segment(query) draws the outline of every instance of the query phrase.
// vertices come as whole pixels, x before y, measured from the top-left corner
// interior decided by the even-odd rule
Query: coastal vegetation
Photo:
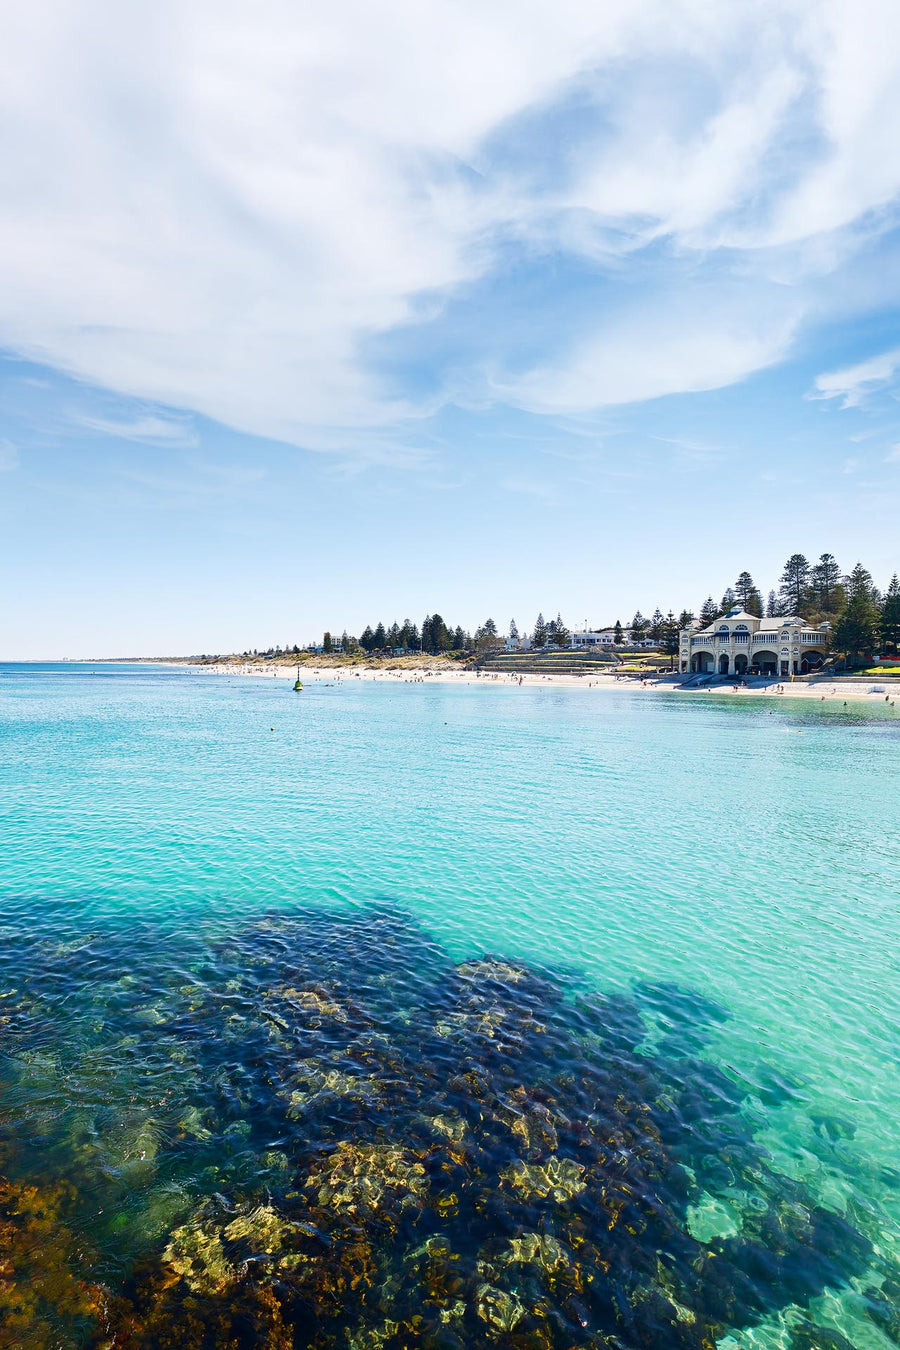
[[[647,618],[639,609],[625,625],[619,617],[605,630],[610,648],[620,653],[651,648],[672,659],[678,654],[680,631],[690,625],[708,626],[737,606],[762,619],[798,615],[812,625],[829,624],[828,649],[855,668],[877,653],[900,656],[900,580],[895,572],[883,594],[861,562],[845,575],[832,553],[823,553],[814,564],[798,552],[786,559],[777,589],[771,589],[764,603],[762,591],[749,571],[743,569],[717,602],[710,593],[696,612],[684,607],[678,614],[655,605]],[[439,612],[427,614],[420,625],[408,618],[367,625],[360,635],[326,630],[321,643],[302,648],[296,644],[243,651],[228,659],[291,661],[321,654],[352,666],[370,658],[424,656],[464,661],[504,649],[561,650],[570,646],[571,631],[558,611],[555,619],[546,620],[540,611],[531,630],[521,631],[513,618],[505,635],[491,616],[473,631],[447,623]],[[204,654],[203,661],[220,661],[223,657]]]

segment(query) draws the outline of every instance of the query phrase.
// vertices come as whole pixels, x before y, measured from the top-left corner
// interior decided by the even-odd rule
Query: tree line
[[[359,637],[343,632],[339,640],[330,631],[324,634],[323,651],[327,653],[338,649],[348,653],[363,651],[370,654],[397,651],[422,652],[433,655],[454,652],[473,652],[484,646],[499,643],[498,629],[494,620],[489,618],[472,633],[459,626],[449,625],[438,612],[425,616],[421,626],[407,618],[400,622],[395,621],[387,626],[380,620],[374,627],[368,624]]]
[[[613,627],[613,645],[621,647],[651,642],[666,655],[677,656],[681,630],[697,619],[704,629],[738,605],[753,616],[774,618],[798,615],[812,626],[828,622],[831,648],[846,655],[851,665],[877,650],[890,654],[900,654],[900,581],[894,573],[884,594],[875,585],[871,575],[860,562],[846,575],[832,554],[824,553],[812,564],[803,554],[793,553],[785,562],[777,589],[769,590],[766,600],[749,571],[742,570],[733,585],[726,588],[718,604],[710,594],[696,613],[685,608],[677,617],[671,609],[665,615],[657,605],[650,618],[637,611],[628,625],[617,619]],[[339,639],[330,632],[324,634],[323,651],[382,653],[397,651],[470,654],[496,648],[504,644],[495,621],[490,617],[473,632],[448,624],[439,613],[426,615],[420,626],[410,620],[366,627],[359,638],[344,631]],[[569,646],[570,632],[560,614],[548,621],[539,613],[530,634],[520,632],[514,619],[509,626],[509,637],[515,645],[524,637],[536,648]],[[300,648],[288,645],[251,655],[297,654]]]

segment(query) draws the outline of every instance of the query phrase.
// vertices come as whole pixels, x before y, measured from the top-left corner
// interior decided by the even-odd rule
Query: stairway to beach
[[[483,673],[532,674],[613,674],[621,664],[619,658],[611,654],[579,652],[563,649],[557,652],[545,653],[525,652],[521,653],[507,652],[494,653],[480,658],[476,664]]]

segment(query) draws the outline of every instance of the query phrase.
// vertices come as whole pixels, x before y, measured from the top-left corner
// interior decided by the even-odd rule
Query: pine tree
[[[900,651],[900,582],[896,573],[892,577],[884,597],[880,618],[880,633],[883,645],[896,653]]]
[[[742,607],[746,610],[748,600],[756,589],[751,574],[745,570],[740,573],[736,581],[734,588],[734,592]]]
[[[768,594],[766,608],[766,617],[777,617],[778,609],[776,594],[774,590],[770,590]]]
[[[844,588],[847,601],[863,597],[871,602],[877,595],[871,575],[859,561],[852,571],[844,579]]]
[[[840,569],[834,556],[829,553],[823,553],[810,572],[810,591],[813,602],[817,611],[825,615],[839,613],[844,599]]]
[[[614,645],[622,645],[624,636],[623,629],[620,620],[616,619],[613,630],[613,635]]]
[[[375,650],[383,650],[386,644],[386,632],[383,624],[380,620],[373,635],[373,646]]]
[[[808,606],[810,581],[810,565],[804,555],[797,553],[792,555],[785,564],[780,581],[779,591],[782,613],[786,615],[796,615],[803,616]]]
[[[558,614],[554,626],[553,641],[558,648],[564,648],[567,644],[570,636],[569,631],[564,624],[559,613]]]
[[[729,586],[724,593],[719,608],[718,615],[727,615],[736,603],[735,591]]]
[[[323,652],[327,654],[331,654],[333,649],[331,634],[329,631],[325,631],[323,641]]]
[[[678,656],[680,644],[680,627],[684,626],[677,621],[671,609],[665,617],[661,626],[661,645],[663,653],[671,658]]]
[[[762,617],[763,609],[761,593],[755,584],[751,575],[748,571],[742,571],[737,579],[734,589],[738,602],[746,612],[758,617]]]
[[[649,622],[648,635],[654,642],[660,643],[662,639],[665,620],[663,615],[658,606],[654,612]]]
[[[453,649],[457,651],[463,651],[466,645],[466,637],[461,627],[458,625],[453,634]]]
[[[719,611],[711,595],[709,595],[701,608],[699,619],[701,629],[707,628],[717,619]]]
[[[510,641],[517,642],[519,638],[519,634],[515,619],[513,618],[510,623],[509,632]]]
[[[858,665],[861,654],[873,652],[879,632],[880,616],[876,601],[876,595],[871,576],[861,564],[857,563],[853,570],[844,580],[846,604],[835,626],[833,637],[834,647],[846,654],[850,666]]]
[[[436,654],[451,650],[453,643],[451,635],[442,617],[437,613],[432,616],[431,623],[431,633],[432,649]]]
[[[532,638],[533,644],[536,648],[540,648],[544,646],[547,640],[547,628],[542,613],[539,613],[535,625]]]
[[[629,630],[630,636],[632,643],[636,645],[642,641],[646,635],[647,623],[639,609],[635,614],[630,625]]]
[[[367,625],[360,638],[360,646],[367,652],[371,652],[374,647],[374,633],[370,626]]]
[[[678,628],[681,630],[689,627],[692,623],[695,616],[691,611],[683,610],[680,615],[678,621]]]
[[[497,627],[495,622],[492,618],[488,618],[483,626],[483,632],[485,636],[492,637],[497,637]]]

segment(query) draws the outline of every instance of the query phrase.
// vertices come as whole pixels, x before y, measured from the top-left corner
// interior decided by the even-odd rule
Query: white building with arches
[[[811,672],[823,664],[827,648],[829,625],[811,626],[799,616],[783,616],[762,619],[734,606],[729,613],[701,630],[685,628],[680,635],[680,668],[682,673],[704,673],[743,678],[749,675],[769,675],[777,678]]]

